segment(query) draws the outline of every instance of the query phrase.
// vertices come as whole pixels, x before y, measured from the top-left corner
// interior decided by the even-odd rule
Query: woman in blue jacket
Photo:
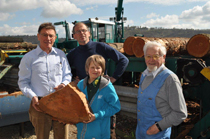
[[[103,76],[105,69],[105,61],[103,57],[99,55],[91,55],[86,61],[85,68],[88,75],[88,76],[79,82],[77,86],[86,96],[87,99],[92,110],[92,113],[90,113],[91,117],[89,121],[85,121],[82,123],[78,123],[77,126],[78,133],[77,134],[77,138],[80,139],[110,139],[110,117],[116,113],[120,111],[121,108],[119,99],[117,95],[114,87],[110,81],[104,77]]]

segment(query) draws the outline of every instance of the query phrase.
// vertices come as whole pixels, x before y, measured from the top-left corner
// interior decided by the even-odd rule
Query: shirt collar
[[[44,52],[40,47],[38,44],[37,47],[35,50],[36,50],[36,54],[39,55]],[[53,53],[57,54],[57,53],[54,48],[53,46],[52,49],[50,53]]]
[[[96,87],[100,80],[101,76],[100,76],[97,78],[91,83],[88,85],[91,85],[95,87]],[[88,84],[88,79],[87,82]],[[88,77],[89,79],[89,76]]]
[[[158,69],[152,72],[148,72],[150,71],[147,69],[142,73],[145,77],[145,75],[149,76],[153,76],[154,79],[158,73],[165,67],[163,63]]]

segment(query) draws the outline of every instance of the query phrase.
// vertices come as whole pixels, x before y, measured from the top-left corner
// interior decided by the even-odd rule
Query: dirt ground
[[[20,131],[21,127],[21,124],[17,124],[1,127],[0,128],[0,139],[37,139],[36,135],[35,134],[34,129],[31,123],[32,122],[25,122],[24,125],[24,137],[21,137]],[[125,136],[127,137],[135,133],[136,123],[136,119],[125,117],[127,116],[117,115],[117,126],[118,128],[116,129],[117,135],[117,139],[121,139],[125,138],[121,136]],[[68,136],[69,138],[67,139],[76,139],[77,130],[75,125],[69,125],[69,131]],[[52,132],[51,130],[49,139],[54,139],[53,134],[53,130]]]
[[[20,132],[21,126],[20,124],[16,124],[2,127],[0,127],[0,139],[37,139],[36,135],[35,134],[34,129],[31,123],[32,122],[25,122],[24,125],[24,137],[21,137]],[[73,125],[69,125],[69,133],[68,135],[69,139],[76,139],[76,135],[77,131],[75,126]],[[53,131],[51,130],[49,139],[54,139],[53,135]]]

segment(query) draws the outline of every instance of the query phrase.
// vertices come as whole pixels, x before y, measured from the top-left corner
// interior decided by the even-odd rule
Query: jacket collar
[[[110,80],[102,76],[101,75],[100,85],[99,86],[99,90],[100,90],[105,87],[109,84]],[[84,90],[87,86],[87,85],[88,76],[84,78],[83,83],[83,88]]]

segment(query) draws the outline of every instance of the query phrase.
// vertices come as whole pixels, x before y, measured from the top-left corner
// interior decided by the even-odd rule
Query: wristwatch
[[[157,122],[155,122],[156,125],[160,132],[162,131],[162,130]]]

